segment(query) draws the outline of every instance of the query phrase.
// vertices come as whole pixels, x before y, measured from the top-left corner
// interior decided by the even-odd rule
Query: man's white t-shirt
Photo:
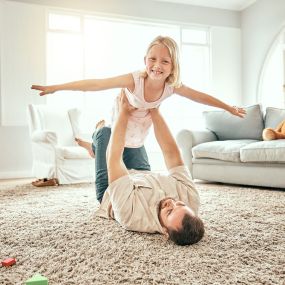
[[[192,180],[191,175],[185,166],[179,166],[169,170],[169,175],[164,175],[157,173],[146,171],[132,171],[129,175],[123,176],[111,183],[104,194],[102,202],[95,215],[107,218],[112,218],[118,221],[125,229],[135,231],[153,233],[158,232],[163,233],[158,217],[158,206],[160,201],[167,196],[182,201],[193,210],[196,215],[198,213],[200,202],[198,193]]]

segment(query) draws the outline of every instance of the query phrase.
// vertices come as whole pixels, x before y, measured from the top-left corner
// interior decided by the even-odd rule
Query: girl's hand
[[[242,118],[244,117],[246,113],[245,109],[237,107],[238,106],[230,106],[230,108],[228,110],[230,113],[234,115]]]
[[[42,91],[38,94],[41,96],[54,93],[57,90],[53,87],[55,86],[46,86],[36,85],[32,85],[31,88],[32,89],[40,91]]]
[[[118,97],[119,103],[119,111],[125,113],[129,115],[131,113],[135,110],[138,109],[134,107],[130,104],[124,91],[124,89],[122,89],[121,92],[120,96]]]

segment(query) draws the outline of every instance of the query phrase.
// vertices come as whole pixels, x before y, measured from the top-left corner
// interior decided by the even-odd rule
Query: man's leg
[[[100,203],[106,190],[108,186],[108,176],[106,158],[106,154],[107,148],[111,134],[111,130],[110,127],[103,127],[99,129],[93,134],[93,142],[92,147],[94,151],[94,153],[96,149],[95,164],[95,173],[96,179],[95,183],[96,187],[96,197]]]
[[[95,158],[96,148],[95,150],[94,140],[92,144],[88,141],[85,141],[79,138],[75,138],[75,140],[79,146],[80,146],[86,149],[92,158]],[[92,139],[94,139],[94,136],[99,129],[105,126],[105,120],[100,120],[96,125],[95,131],[92,136]]]
[[[95,158],[95,150],[92,146],[94,145],[89,142],[83,140],[79,138],[75,138],[75,140],[79,146],[80,146],[86,149],[91,157],[94,158]]]
[[[108,127],[102,127],[97,130],[93,135],[93,142],[92,147],[94,151],[94,154],[96,149],[95,163],[96,179],[95,183],[96,187],[96,196],[99,202],[101,202],[104,194],[108,186],[108,176],[106,158],[106,154],[107,148],[111,134],[111,129]],[[150,170],[150,166],[148,161],[148,157],[144,146],[139,148],[125,148],[123,155],[123,160],[125,164],[128,169],[145,170]]]
[[[144,146],[143,146],[139,148],[129,148],[125,147],[124,149],[123,156],[123,160],[127,168],[127,169],[144,170],[151,170],[147,154]]]

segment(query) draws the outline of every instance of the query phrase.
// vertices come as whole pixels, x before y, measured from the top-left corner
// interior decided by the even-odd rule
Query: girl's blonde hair
[[[172,63],[172,71],[171,73],[166,80],[166,82],[170,84],[172,86],[177,88],[181,86],[180,75],[179,51],[177,44],[172,38],[164,36],[158,36],[150,43],[147,49],[146,54],[147,55],[151,48],[155,45],[161,44],[167,47],[168,51],[169,51]],[[142,74],[143,77],[146,78],[147,74],[145,70]]]

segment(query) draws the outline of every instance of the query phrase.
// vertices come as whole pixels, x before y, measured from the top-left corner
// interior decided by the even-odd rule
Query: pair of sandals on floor
[[[42,178],[44,179],[39,179],[32,182],[32,185],[37,187],[54,186],[58,186],[59,184],[59,182],[57,178],[47,179],[49,178]]]

